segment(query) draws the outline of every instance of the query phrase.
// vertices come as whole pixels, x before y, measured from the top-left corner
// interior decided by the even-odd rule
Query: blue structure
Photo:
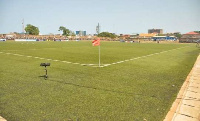
[[[86,31],[76,31],[76,35],[82,36],[86,36]]]
[[[176,41],[178,39],[176,37],[172,36],[155,36],[151,38],[152,40],[156,41],[167,40],[171,40]]]

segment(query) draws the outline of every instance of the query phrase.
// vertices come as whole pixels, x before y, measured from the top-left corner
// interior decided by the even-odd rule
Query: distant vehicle
[[[0,39],[0,41],[6,41],[6,39]]]
[[[194,42],[199,43],[200,43],[200,39],[198,40],[194,40]]]

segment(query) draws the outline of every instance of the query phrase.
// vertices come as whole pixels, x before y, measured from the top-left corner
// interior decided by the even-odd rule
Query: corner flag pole
[[[96,31],[99,36],[100,31],[100,27],[98,22],[98,26],[96,26]],[[100,66],[100,38],[99,40],[99,68]]]
[[[100,66],[100,44],[99,46],[99,68]]]

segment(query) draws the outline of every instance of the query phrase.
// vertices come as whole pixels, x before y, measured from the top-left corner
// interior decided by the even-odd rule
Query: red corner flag
[[[99,46],[100,44],[100,38],[98,38],[92,41],[93,46]]]

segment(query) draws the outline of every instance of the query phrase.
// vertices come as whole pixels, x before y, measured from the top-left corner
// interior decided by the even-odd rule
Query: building
[[[120,34],[120,39],[124,39],[125,40],[130,38],[130,35],[128,34]]]
[[[139,34],[138,33],[134,33],[130,35],[131,40],[133,38],[138,38]]]
[[[148,34],[146,33],[141,33],[140,35],[139,33],[139,38],[150,38],[157,35],[157,33],[152,33]]]
[[[163,34],[163,29],[149,29],[148,31],[149,35],[151,33]]]
[[[86,31],[76,31],[76,35],[82,36],[86,36]]]
[[[182,35],[182,37],[181,37],[179,42],[188,42],[186,43],[190,42],[188,43],[192,42],[196,42],[196,40],[200,40],[200,33],[199,33],[192,31],[193,32],[189,32]]]

